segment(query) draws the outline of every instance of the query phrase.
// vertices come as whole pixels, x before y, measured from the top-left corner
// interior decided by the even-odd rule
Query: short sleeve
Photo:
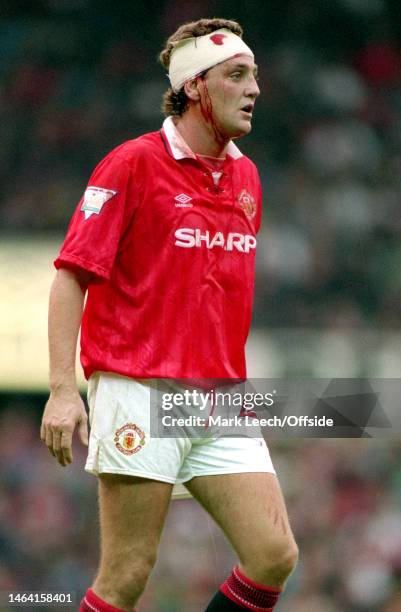
[[[129,219],[135,210],[135,203],[130,196],[130,178],[131,174],[129,164],[120,154],[111,151],[98,165],[91,176],[88,184],[71,220],[66,237],[54,265],[57,269],[63,267],[77,267],[91,272],[100,277],[108,280],[118,248],[120,238]]]

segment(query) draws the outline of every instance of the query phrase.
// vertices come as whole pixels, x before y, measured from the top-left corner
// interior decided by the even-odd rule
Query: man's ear
[[[201,96],[198,87],[198,78],[196,78],[186,82],[184,85],[184,90],[187,97],[191,100],[195,102],[200,100]]]

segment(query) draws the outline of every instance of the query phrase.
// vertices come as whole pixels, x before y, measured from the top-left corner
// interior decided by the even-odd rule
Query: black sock
[[[209,604],[205,611],[206,612],[232,612],[243,611],[245,608],[237,604],[233,601],[227,597],[220,591],[218,591]]]

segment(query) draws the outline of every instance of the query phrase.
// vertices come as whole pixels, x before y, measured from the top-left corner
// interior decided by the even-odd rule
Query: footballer
[[[261,221],[262,196],[257,168],[240,150],[234,141],[250,132],[255,104],[259,91],[254,53],[243,40],[241,26],[236,22],[223,19],[203,19],[182,25],[167,41],[160,58],[171,82],[163,103],[166,118],[161,129],[121,144],[104,158],[95,169],[72,218],[65,240],[55,263],[57,273],[51,289],[49,311],[50,395],[42,419],[41,438],[62,467],[72,462],[71,440],[76,426],[82,443],[89,444],[86,470],[99,478],[100,560],[97,574],[80,603],[80,612],[133,612],[152,570],[174,486],[183,484],[223,530],[238,557],[238,563],[205,608],[207,612],[272,611],[297,560],[297,551],[278,480],[264,439],[251,437],[159,438],[150,435],[150,396],[161,381],[175,390],[186,380],[196,387],[196,381],[223,379],[242,380],[246,379],[245,344],[251,321],[257,236]],[[88,384],[90,437],[88,441],[86,411],[78,391],[75,374],[75,353],[79,328],[81,332],[81,361]]]

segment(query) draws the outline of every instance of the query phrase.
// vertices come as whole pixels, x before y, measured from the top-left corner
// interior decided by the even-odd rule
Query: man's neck
[[[205,155],[217,158],[225,157],[227,148],[229,143],[229,139],[222,139],[218,138],[211,124],[206,122],[200,114],[188,110],[182,116],[175,119],[175,124],[178,131],[186,143],[196,155]]]

